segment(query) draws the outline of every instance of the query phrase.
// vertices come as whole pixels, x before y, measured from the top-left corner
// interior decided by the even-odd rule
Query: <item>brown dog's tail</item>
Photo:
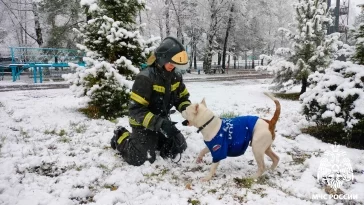
[[[272,135],[272,139],[274,140],[275,138],[275,130],[276,124],[279,118],[281,110],[281,106],[278,100],[272,95],[270,93],[264,92],[264,94],[270,98],[275,102],[276,108],[275,112],[271,120],[265,120],[269,125],[269,129]]]

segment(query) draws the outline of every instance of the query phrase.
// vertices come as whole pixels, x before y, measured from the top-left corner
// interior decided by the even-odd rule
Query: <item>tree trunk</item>
[[[210,34],[208,34],[208,44],[205,52],[203,64],[203,69],[205,73],[208,73],[211,69],[212,56],[212,52],[213,36]]]
[[[216,4],[215,0],[211,0],[213,1],[209,1],[210,8],[211,14],[209,29],[207,33],[207,43],[205,49],[204,60],[203,65],[203,69],[205,73],[209,73],[211,69],[212,54],[213,46],[213,40],[215,36],[218,29],[217,27],[218,25],[217,15],[218,11],[216,8]]]
[[[22,7],[21,9],[18,1],[17,4],[17,9],[19,9],[18,12],[18,17],[20,20],[19,19],[20,29],[20,46],[22,46],[23,48],[24,44],[24,36],[27,34],[25,34],[23,26],[22,27],[23,21],[23,17],[21,13]]]
[[[170,2],[172,5],[175,12],[176,17],[178,25],[177,30],[177,37],[181,42],[184,46],[184,40],[183,33],[182,24],[181,17],[180,12],[181,14],[180,10],[177,10],[175,5],[173,1],[174,0],[170,0]]]
[[[274,55],[275,45],[274,43],[272,50],[271,48],[270,56],[273,56]]]
[[[170,21],[169,16],[169,0],[166,0],[165,3],[166,8],[165,10],[165,14],[166,20],[165,18],[166,28],[166,37],[170,36],[170,24],[168,23],[170,23],[169,19]]]
[[[300,94],[302,94],[306,92],[307,84],[307,78],[304,77],[302,80],[302,85],[301,89]]]
[[[255,67],[255,61],[254,63],[255,57],[254,59],[255,52],[255,48],[253,48],[252,57],[252,69],[256,68]]]
[[[218,60],[217,65],[221,65],[221,54],[222,53],[218,52]]]
[[[195,42],[194,49],[194,60],[193,58],[194,64],[194,68],[196,71],[197,67],[197,46]]]
[[[89,7],[87,7],[86,10],[86,22],[92,19],[92,16],[90,12],[89,14]]]
[[[139,17],[139,23],[141,26],[142,22],[141,10],[139,10],[139,15],[138,13]],[[142,36],[144,32],[142,26],[140,29],[140,30]]]
[[[161,39],[164,39],[163,28],[162,20],[160,18],[158,21],[160,31],[160,35]]]
[[[245,51],[245,69],[247,69],[247,51]]]
[[[25,40],[24,38],[25,46],[28,46],[28,37],[29,36],[25,35],[24,36]],[[27,31],[27,23],[25,23],[24,26],[25,31]],[[25,18],[27,18],[27,11],[25,11]]]
[[[226,68],[225,64],[226,60],[226,53],[228,40],[229,34],[231,27],[233,15],[232,15],[234,11],[234,5],[233,3],[230,9],[230,13],[227,26],[224,42],[222,58],[222,67],[224,71]]]
[[[192,65],[194,57],[194,48],[193,43],[193,39],[192,37],[191,49],[191,53],[190,51],[191,55],[190,56],[189,69],[192,70]]]
[[[40,26],[39,15],[36,2],[34,2],[32,3],[34,18],[35,27],[36,37],[36,42],[38,43],[39,47],[41,47],[43,43],[42,32],[42,30]]]

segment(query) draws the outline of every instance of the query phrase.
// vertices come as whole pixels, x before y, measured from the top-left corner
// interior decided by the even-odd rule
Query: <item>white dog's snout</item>
[[[181,114],[184,119],[188,119],[186,117],[186,111],[184,109],[184,112],[183,110]]]

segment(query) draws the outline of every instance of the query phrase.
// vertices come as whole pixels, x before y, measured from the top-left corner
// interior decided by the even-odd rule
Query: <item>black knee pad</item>
[[[130,133],[125,127],[119,126],[114,130],[114,134],[112,138],[110,143],[112,148],[115,149],[117,148],[119,144],[118,141],[119,137],[121,137],[125,132]]]

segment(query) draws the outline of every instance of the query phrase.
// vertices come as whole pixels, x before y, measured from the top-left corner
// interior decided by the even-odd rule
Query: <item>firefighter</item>
[[[188,64],[188,56],[182,44],[176,39],[172,37],[167,37],[161,43],[148,60],[148,67],[140,72],[135,79],[130,96],[129,111],[129,123],[132,128],[131,134],[125,127],[117,127],[111,140],[111,145],[113,149],[117,149],[126,162],[132,165],[138,166],[147,161],[153,163],[156,158],[156,151],[160,151],[161,158],[169,158],[173,159],[187,149],[187,145],[184,137],[171,120],[169,116],[172,107],[175,107],[180,113],[191,103],[189,99],[189,93],[183,81],[182,76],[179,72],[175,72],[176,67]]]

